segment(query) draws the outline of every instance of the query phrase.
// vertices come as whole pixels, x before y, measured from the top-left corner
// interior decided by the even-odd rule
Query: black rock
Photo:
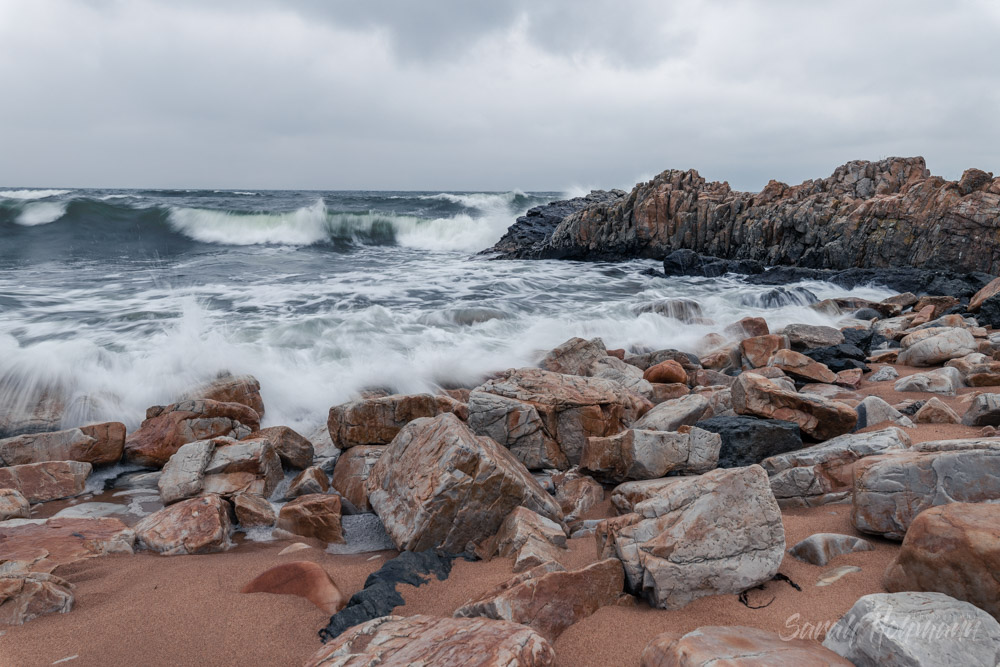
[[[981,305],[979,311],[976,315],[977,322],[982,326],[989,326],[995,328],[1000,328],[1000,294],[996,294],[986,299]]]
[[[734,468],[755,464],[770,456],[802,448],[803,445],[799,426],[793,422],[744,416],[720,416],[697,422],[695,426],[721,435],[722,441],[719,456],[718,468]]]
[[[919,400],[914,402],[899,410],[904,415],[912,417],[925,405],[926,401]]]
[[[871,355],[874,349],[879,349],[887,343],[888,339],[874,329],[852,328],[840,330],[845,338],[845,343],[857,347],[865,354],[865,358]],[[858,361],[866,360],[863,358]]]
[[[812,349],[802,353],[814,360],[824,364],[835,373],[848,369],[859,368],[866,372],[870,370],[865,363],[867,355],[863,350],[856,346],[845,342],[839,345]]]
[[[758,294],[752,294],[744,295],[741,299],[741,304],[753,307],[776,308],[788,305],[809,305],[819,301],[818,297],[807,288],[799,286],[790,288],[779,286]]]
[[[862,308],[853,313],[853,317],[857,319],[864,320],[881,319],[881,314],[877,311],[871,308]]]
[[[668,276],[690,276],[717,277],[727,273],[748,274],[754,274],[761,273],[764,269],[764,264],[753,260],[729,260],[700,254],[689,249],[680,249],[671,252],[663,260],[664,273]]]
[[[994,278],[986,273],[956,273],[944,271],[910,268],[884,269],[868,269],[854,268],[843,270],[816,269],[790,266],[778,266],[769,268],[761,274],[748,276],[747,281],[754,284],[783,285],[804,280],[822,280],[850,289],[860,286],[872,285],[883,286],[898,292],[911,292],[917,295],[953,296],[960,299],[971,297]]]

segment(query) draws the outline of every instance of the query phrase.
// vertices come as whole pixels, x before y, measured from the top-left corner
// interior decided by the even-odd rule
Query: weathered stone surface
[[[772,491],[780,504],[785,507],[818,505],[843,499],[849,494],[854,485],[853,472],[854,466],[858,460],[888,451],[902,449],[910,445],[910,439],[903,430],[897,427],[891,427],[878,431],[861,434],[847,434],[810,447],[770,457],[761,462],[761,466],[768,472]]]
[[[924,329],[933,335],[919,337],[915,334],[911,334],[903,338],[901,342],[903,349],[898,358],[898,363],[913,366],[934,366],[978,351],[978,345],[971,333],[965,329],[959,328]]]
[[[839,386],[854,389],[859,389],[863,380],[864,371],[858,367],[853,369],[847,369],[837,372],[835,382]]]
[[[475,433],[489,437],[510,450],[529,469],[552,468],[564,469],[577,464],[587,437],[612,435],[621,431],[647,408],[650,404],[615,382],[600,378],[592,378],[554,373],[538,369],[510,370],[501,377],[489,381],[471,393],[469,405],[469,425]]]
[[[830,326],[799,324],[791,324],[784,327],[780,332],[788,338],[792,349],[797,350],[827,347],[839,345],[845,342],[844,334],[840,330]]]
[[[816,533],[794,545],[788,552],[798,560],[819,566],[824,566],[837,556],[854,552],[874,550],[874,546],[868,541],[854,536],[831,533]]]
[[[985,301],[999,293],[1000,293],[1000,278],[995,278],[975,294],[970,300],[968,307],[968,311],[974,313],[978,312]]]
[[[20,572],[18,573],[0,573],[0,625],[20,625],[43,615],[54,613],[68,613],[74,605],[73,586],[66,580],[48,573],[34,572]]]
[[[9,488],[0,488],[0,522],[16,518],[29,518],[30,514],[30,504],[24,496],[18,490]]]
[[[242,528],[246,529],[256,527],[269,527],[275,525],[277,518],[275,512],[270,502],[260,496],[244,492],[240,492],[233,495],[231,499],[237,521]]]
[[[568,627],[592,614],[601,607],[616,604],[623,594],[624,576],[621,560],[611,558],[594,563],[578,570],[541,573],[512,585],[505,584],[485,594],[478,600],[460,607],[455,613],[456,617],[483,617],[520,623],[534,630],[552,642]]]
[[[901,667],[930,667],[940,665],[955,665],[986,667],[1000,665],[1000,624],[987,613],[966,602],[957,600],[940,593],[907,592],[890,594],[873,594],[862,597],[827,633],[823,645],[859,667],[878,667],[882,665],[897,665]]]
[[[306,667],[360,667],[364,665],[432,665],[440,667],[549,667],[555,664],[555,652],[547,641],[534,631],[520,624],[481,618],[467,619],[415,615],[410,617],[384,616],[354,627],[325,645],[306,662]]]
[[[83,559],[117,553],[132,553],[135,540],[135,533],[117,518],[84,518],[54,517],[38,523],[31,522],[20,525],[0,525],[0,561],[29,561],[31,571],[51,572],[57,567]]]
[[[427,394],[395,395],[360,400],[332,407],[329,412],[328,429],[334,444],[342,449],[363,445],[384,445],[390,443],[403,426],[417,418],[431,417],[444,413],[454,413],[463,418],[468,416],[466,406],[447,396]]]
[[[444,414],[437,417],[414,420],[403,429],[376,464],[368,479],[369,501],[385,525],[387,531],[401,550],[419,551],[435,548],[451,553],[472,553],[477,545],[495,533],[504,519],[516,506],[523,506],[557,522],[562,517],[558,504],[508,451],[489,438],[476,435],[454,415]]]
[[[0,488],[9,488],[18,491],[31,503],[43,502],[80,495],[85,489],[86,480],[92,469],[91,464],[77,461],[49,461],[39,463],[0,467]]]
[[[0,440],[0,465],[10,466],[51,461],[78,461],[90,463],[94,465],[106,465],[116,463],[121,459],[125,436],[125,425],[117,422],[110,422],[54,432],[27,434]]]
[[[251,408],[260,418],[264,418],[265,410],[264,405],[260,392],[260,383],[256,378],[250,375],[234,375],[226,373],[211,381],[194,388],[185,393],[177,402],[191,400],[206,399],[226,403],[237,403]]]
[[[964,386],[960,372],[952,367],[945,367],[934,370],[915,374],[900,378],[894,385],[894,389],[899,392],[915,392],[934,393],[951,396],[956,395],[958,389]]]
[[[643,373],[640,369],[614,357],[606,355],[591,366],[587,374],[589,377],[606,379],[617,383],[633,393],[648,399],[653,396],[652,384],[643,378]]]
[[[309,467],[298,474],[290,483],[285,495],[285,499],[291,499],[310,494],[324,494],[329,490],[330,486],[326,473],[319,468],[315,467]]]
[[[727,326],[724,330],[725,335],[738,340],[751,337],[763,336],[771,333],[765,319],[761,317],[745,317]]]
[[[995,426],[1000,425],[1000,394],[980,394],[974,398],[972,403],[962,418],[962,423],[968,426]]]
[[[306,537],[313,537],[327,543],[344,543],[341,522],[341,502],[339,496],[331,494],[312,494],[298,497],[284,505],[279,511],[277,527],[288,532]]]
[[[683,367],[677,362],[673,360],[666,360],[649,368],[644,372],[642,378],[652,383],[662,383],[666,384],[675,383],[687,383],[687,373]]]
[[[673,360],[680,364],[685,370],[696,371],[700,366],[697,359],[694,355],[674,349],[665,349],[652,352],[632,355],[626,355],[625,361],[630,364],[644,371],[652,366],[667,360]]]
[[[517,507],[507,517],[501,525],[496,535],[485,549],[487,557],[494,554],[504,557],[514,556],[513,572],[519,573],[549,562],[558,562],[560,549],[566,548],[566,534],[559,524],[524,507]]]
[[[803,445],[798,425],[793,422],[771,419],[764,419],[748,416],[734,416],[730,417],[715,417],[698,422],[695,427],[721,435],[721,443],[718,459],[718,467],[723,468],[741,467],[759,463],[765,458],[786,452],[801,449]]]
[[[737,414],[749,415],[795,422],[804,433],[819,440],[824,440],[848,432],[856,425],[857,413],[847,405],[815,396],[802,394],[782,388],[773,381],[752,373],[742,373],[731,388],[733,407]]]
[[[878,369],[871,374],[868,379],[871,382],[881,382],[895,380],[900,376],[898,372],[894,367],[886,365]]]
[[[837,375],[826,366],[801,353],[790,350],[779,350],[770,358],[769,365],[779,369],[791,377],[807,382],[834,383],[837,379]]]
[[[358,446],[345,451],[337,461],[331,481],[331,486],[342,496],[361,512],[368,512],[372,511],[368,498],[367,481],[373,468],[379,459],[386,450],[386,446]]]
[[[669,487],[678,478],[671,477],[658,479],[632,481],[620,484],[613,489],[611,500],[619,514],[627,514],[633,512],[634,507],[639,503],[654,497],[664,489]]]
[[[180,500],[200,495],[203,487],[205,470],[215,450],[216,440],[201,440],[182,445],[167,461],[157,482],[162,502],[167,505]]]
[[[265,571],[246,584],[241,590],[242,593],[267,593],[283,595],[293,595],[304,598],[326,613],[332,615],[344,607],[349,597],[342,593],[330,576],[319,564],[308,561],[293,561],[279,564]]]
[[[588,438],[581,457],[581,469],[603,481],[615,483],[630,480],[652,479],[665,476],[669,472],[682,472],[697,473],[709,471],[717,465],[721,440],[719,435],[697,428],[687,427],[684,433],[641,429],[630,429],[614,436],[602,438]]]
[[[145,548],[166,555],[181,555],[216,552],[230,548],[232,544],[229,535],[231,525],[229,517],[229,504],[218,495],[206,495],[178,502],[154,513],[136,524],[135,533],[138,543]]]
[[[987,503],[952,503],[925,510],[916,517],[908,529],[899,553],[885,573],[885,586],[889,592],[912,591],[930,591],[943,593],[960,600],[969,602],[1000,619],[1000,580],[996,577],[1000,569],[1000,514],[996,505]]]
[[[608,356],[604,341],[600,338],[595,338],[590,340],[574,337],[550,351],[539,363],[539,367],[547,371],[564,374],[587,376],[593,364],[602,360]]]
[[[857,405],[856,409],[858,420],[855,428],[859,430],[879,424],[890,423],[907,428],[913,427],[913,423],[910,419],[884,400],[876,396],[868,396]]]
[[[677,431],[681,426],[691,425],[704,418],[712,416],[710,403],[707,398],[699,394],[691,394],[680,398],[660,403],[644,414],[639,420],[634,423],[633,428],[642,430],[657,431]]]
[[[227,403],[206,399],[185,401],[167,406],[155,406],[147,409],[147,418],[138,429],[127,437],[124,449],[126,461],[148,467],[162,467],[177,450],[186,443],[223,436],[240,439],[259,429],[259,417],[255,411],[240,403]]]
[[[913,307],[913,310],[918,312],[928,307],[933,308],[929,319],[933,320],[938,318],[945,314],[945,312],[960,304],[959,300],[953,296],[941,295],[929,295],[920,296],[917,302]]]
[[[675,478],[650,499],[636,504],[634,510],[643,520],[622,528],[615,538],[615,548],[624,565],[630,589],[645,596],[653,606],[675,610],[700,597],[717,594],[735,594],[768,580],[776,573],[784,554],[785,542],[780,510],[769,487],[766,473],[758,465],[742,468],[712,471],[696,477]]]
[[[266,439],[275,450],[283,464],[288,467],[298,469],[304,469],[312,465],[315,454],[313,444],[306,438],[287,426],[276,426],[261,429],[251,437]]]
[[[687,385],[677,383],[671,384],[667,384],[651,383],[651,392],[648,398],[655,405],[659,404],[663,402],[679,398],[689,394],[691,390]]]
[[[571,469],[565,477],[556,483],[556,493],[555,497],[563,513],[565,521],[569,524],[579,519],[592,508],[604,501],[604,487],[590,476],[582,474],[572,474],[575,469]]]
[[[706,626],[697,629],[682,636],[674,633],[665,633],[654,638],[643,651],[639,667],[707,667],[767,665],[773,667],[851,667],[852,663],[813,641],[786,637],[755,628],[739,626]]]
[[[901,452],[871,457],[858,463],[855,470],[852,517],[852,522],[859,531],[886,536],[890,539],[902,540],[912,522],[920,512],[931,507],[956,502],[981,502],[1000,501],[1000,448],[928,452]]]
[[[777,351],[783,349],[788,349],[789,345],[787,337],[775,334],[748,338],[739,342],[739,349],[743,366],[747,368],[758,368],[766,366]]]
[[[936,397],[932,397],[916,412],[914,419],[916,423],[927,424],[955,424],[960,423],[961,419],[957,413]]]
[[[203,491],[228,496],[238,492],[247,492],[266,497],[270,496],[283,478],[283,474],[280,459],[268,441],[262,438],[237,441],[225,438],[217,438],[215,450],[204,472]]]

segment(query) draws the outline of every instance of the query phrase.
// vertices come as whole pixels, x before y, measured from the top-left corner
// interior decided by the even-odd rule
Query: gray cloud
[[[623,186],[668,167],[698,168],[704,176],[755,190],[772,177],[792,182],[823,175],[848,159],[923,154],[934,172],[956,178],[969,165],[1000,172],[995,146],[1000,145],[1000,72],[996,71],[1000,9],[988,0],[947,3],[917,1],[816,3],[710,0],[599,2],[379,2],[250,0],[203,3],[192,0],[57,0],[39,4],[0,0],[0,72],[5,102],[0,109],[0,185],[346,188],[557,189],[572,186]]]

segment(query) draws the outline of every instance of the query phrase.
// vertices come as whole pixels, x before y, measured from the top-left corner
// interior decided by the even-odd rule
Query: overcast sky
[[[923,154],[933,172],[954,179],[972,165],[1000,174],[1000,3],[991,0],[923,1],[565,0],[423,0],[0,0],[0,186],[557,190],[571,188],[628,186],[667,168],[696,168],[705,176],[747,190],[759,190],[771,177],[790,182],[827,175],[845,160]]]

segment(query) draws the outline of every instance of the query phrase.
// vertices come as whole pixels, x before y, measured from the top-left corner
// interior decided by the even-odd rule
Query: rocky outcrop
[[[150,550],[167,555],[181,555],[207,553],[225,550],[231,547],[230,533],[229,504],[218,495],[208,495],[182,501],[169,506],[145,518],[135,526],[135,535],[140,545]]]
[[[545,241],[517,245],[517,224],[508,232],[509,242],[493,249],[506,257],[614,260],[638,257],[662,258],[680,247],[717,258],[823,269],[914,267],[1000,273],[1000,259],[994,256],[1000,225],[1000,180],[974,169],[966,172],[985,176],[955,183],[931,175],[921,157],[850,162],[837,168],[829,178],[807,181],[794,187],[773,180],[759,193],[734,192],[727,183],[708,182],[695,171],[669,170],[635,187],[626,197],[592,204],[566,216]]]
[[[466,406],[448,396],[425,394],[395,395],[364,399],[332,407],[329,412],[328,429],[334,444],[341,449],[364,445],[384,445],[390,443],[404,426],[415,419],[434,416],[444,413],[455,413],[463,418],[467,416]]]
[[[793,422],[774,419],[765,419],[749,416],[720,416],[697,422],[694,426],[721,435],[721,443],[718,458],[718,467],[723,468],[741,467],[759,463],[766,458],[790,451],[801,449],[803,445],[798,425]]]
[[[788,390],[773,381],[753,373],[743,373],[738,377],[731,390],[734,411],[738,414],[749,415],[795,422],[802,432],[818,440],[828,439],[850,431],[857,422],[857,413],[845,404],[815,396]]]
[[[17,490],[31,503],[44,502],[79,495],[84,492],[87,478],[92,470],[91,464],[77,461],[47,461],[39,463],[0,467],[0,488],[7,488]]]
[[[767,665],[781,667],[796,667],[802,665],[813,667],[851,667],[852,663],[810,640],[785,637],[778,634],[750,627],[736,626],[710,626],[699,628],[682,636],[674,633],[665,633],[654,638],[643,651],[640,667],[698,667]]]
[[[0,525],[0,562],[19,561],[28,563],[26,567],[32,571],[50,572],[62,565],[66,565],[80,560],[112,554],[131,554],[136,537],[134,532],[118,519],[109,517],[91,518],[54,517],[40,522],[31,522],[20,525]]]
[[[124,423],[110,422],[54,432],[28,434],[0,440],[0,465],[10,466],[51,461],[79,461],[97,465],[107,465],[116,463],[121,459],[126,433]]]
[[[663,477],[671,472],[701,473],[716,468],[722,438],[717,434],[694,427],[682,427],[683,432],[631,429],[610,437],[598,438],[588,438],[581,457],[580,468],[603,482],[615,483]]]

